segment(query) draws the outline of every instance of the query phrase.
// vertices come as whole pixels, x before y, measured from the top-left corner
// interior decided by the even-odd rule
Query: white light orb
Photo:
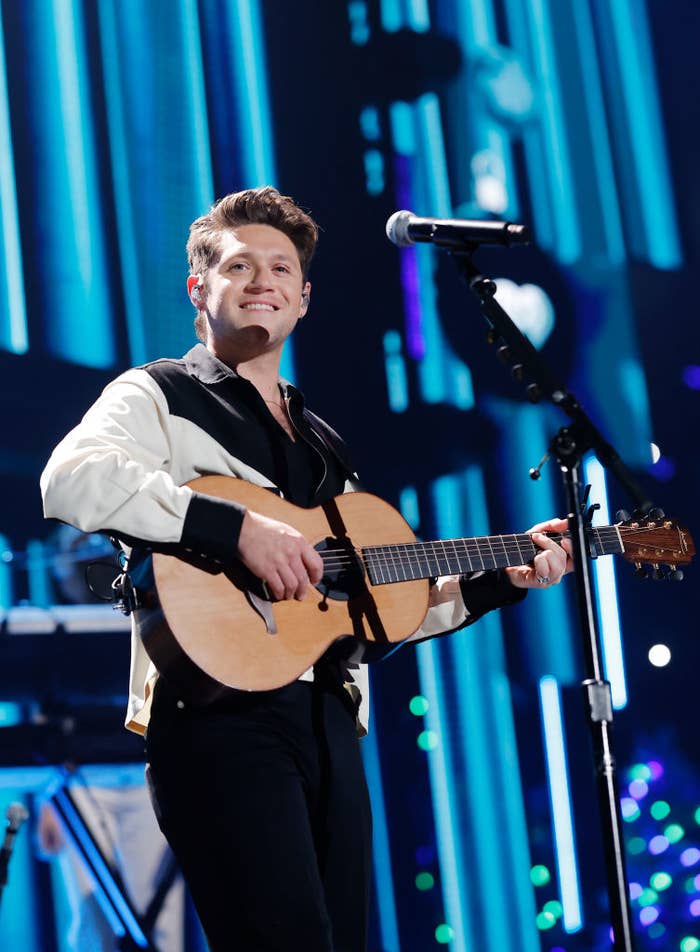
[[[648,658],[651,664],[657,667],[663,667],[669,664],[671,657],[671,652],[667,645],[661,644],[656,644],[649,649]]]

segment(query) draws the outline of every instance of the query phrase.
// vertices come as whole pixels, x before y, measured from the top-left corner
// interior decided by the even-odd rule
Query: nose
[[[267,265],[258,265],[251,269],[249,276],[248,286],[251,290],[260,291],[269,290],[273,285],[274,272]]]

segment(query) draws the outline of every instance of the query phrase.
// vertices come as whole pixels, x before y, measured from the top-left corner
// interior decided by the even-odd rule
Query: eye
[[[282,264],[279,264],[274,267],[274,270],[279,271],[283,273],[288,273],[290,272],[290,268],[286,265]]]
[[[229,271],[237,271],[244,270],[247,266],[245,262],[233,262],[229,267]]]

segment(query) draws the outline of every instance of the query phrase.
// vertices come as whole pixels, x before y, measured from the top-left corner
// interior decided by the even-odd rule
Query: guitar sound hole
[[[332,537],[328,537],[315,546],[324,561],[324,575],[316,587],[325,600],[330,599],[346,601],[362,593],[365,589],[364,568],[351,542],[345,539],[341,540]]]

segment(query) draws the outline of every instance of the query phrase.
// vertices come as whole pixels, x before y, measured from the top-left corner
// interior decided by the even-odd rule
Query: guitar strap
[[[353,491],[361,491],[363,487],[352,467],[346,445],[339,435],[323,420],[305,407],[303,411],[304,419],[316,435],[339,463]]]

